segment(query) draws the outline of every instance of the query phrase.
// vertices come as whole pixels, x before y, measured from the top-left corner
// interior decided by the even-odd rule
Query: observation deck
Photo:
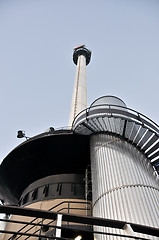
[[[86,48],[85,45],[81,45],[79,46],[74,48],[73,58],[73,62],[77,65],[77,61],[79,56],[82,55],[84,55],[86,58],[86,65],[88,65],[90,61],[91,57],[91,51]]]

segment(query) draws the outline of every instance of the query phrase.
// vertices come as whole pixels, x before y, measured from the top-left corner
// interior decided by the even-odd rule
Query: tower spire
[[[77,65],[75,79],[74,87],[73,91],[71,108],[68,127],[69,126],[72,126],[72,123],[74,119],[78,114],[78,113],[87,108],[87,95],[86,76],[86,65],[88,65],[90,61],[91,55],[91,51],[86,48],[85,45],[81,45],[74,48],[73,57],[73,62]]]

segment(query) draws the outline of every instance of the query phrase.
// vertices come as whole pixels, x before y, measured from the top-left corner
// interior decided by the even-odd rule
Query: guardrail
[[[62,201],[49,209],[48,211],[50,212],[53,210],[58,213],[62,213],[64,210],[68,210],[65,212],[68,214],[70,214],[71,210],[76,210],[77,212],[82,210],[85,211],[86,215],[87,215],[89,211],[91,215],[91,203],[86,201]],[[21,232],[22,230],[24,234],[29,234],[30,234],[29,231],[33,231],[32,234],[36,234],[41,232],[41,227],[47,226],[48,227],[52,227],[56,225],[50,225],[52,224],[56,221],[55,220],[47,221],[47,224],[43,224],[45,223],[45,219],[39,220],[38,222],[38,218],[34,218],[29,222],[19,221],[4,219],[0,219],[0,221],[16,223],[23,224],[25,225],[20,228],[19,229],[16,234]],[[79,207],[73,207],[74,203],[75,204],[85,205],[84,206],[83,208]],[[16,236],[16,240],[20,238],[21,236],[21,235],[17,237]],[[34,230],[34,228],[37,228],[37,226],[40,226],[40,228]],[[31,236],[29,235],[25,239],[25,240],[29,238]],[[12,237],[11,237],[7,240],[12,240]],[[37,219],[38,223],[34,223]],[[67,223],[67,226],[69,226],[69,223]],[[28,229],[27,227],[30,225],[30,226]],[[63,205],[66,205],[64,208]],[[62,207],[59,209],[57,208]]]
[[[68,214],[64,213],[60,213],[34,209],[24,208],[9,206],[4,206],[0,205],[0,213],[3,213],[7,215],[21,216],[26,217],[35,218],[33,219],[51,220],[55,222],[59,217],[59,215],[63,222],[68,222],[75,225],[69,225],[72,226],[76,225],[76,228],[68,227],[65,225],[59,224],[57,220],[56,225],[50,225],[50,227],[55,230],[55,234],[51,236],[48,236],[41,233],[41,234],[30,233],[21,231],[4,230],[0,230],[1,233],[5,234],[13,235],[8,239],[17,239],[21,237],[28,237],[23,239],[66,239],[64,240],[71,239],[75,239],[71,237],[60,236],[63,230],[68,231],[74,231],[80,235],[85,234],[85,236],[93,236],[93,234],[106,235],[117,237],[118,236],[123,237],[126,239],[140,239],[147,240],[151,238],[141,237],[136,236],[136,233],[140,233],[149,235],[159,237],[159,229],[132,223],[128,222],[109,219],[105,219],[101,218],[84,216]],[[104,231],[100,231],[92,230],[92,228],[88,229],[83,229],[79,228],[79,224],[83,224],[89,226],[97,226],[108,227],[114,229],[125,229],[125,227],[129,225],[134,232],[132,235],[128,234],[126,235],[118,233],[112,233]],[[24,224],[30,226],[48,227],[48,225],[41,222],[35,223],[32,221],[25,221],[9,219],[0,219],[0,221],[7,222],[11,224]],[[90,238],[84,238],[87,239],[92,239]]]
[[[84,110],[77,115],[73,122],[72,127],[73,131],[78,134],[89,135],[99,133],[104,133],[113,134],[121,138],[122,138],[131,143],[144,153],[145,155],[150,161],[155,168],[159,174],[159,126],[149,118],[142,114],[132,109],[123,106],[103,104],[104,105],[100,105],[92,106]]]
[[[102,104],[100,105],[90,106],[90,107],[85,109],[78,114],[75,118],[72,124],[72,128],[75,129],[80,122],[84,120],[86,118],[87,120],[95,114],[95,115],[99,114],[108,116],[109,117],[123,117],[123,120],[125,115],[126,118],[131,118],[137,121],[138,122],[142,122],[140,123],[145,124],[155,131],[159,134],[159,125],[158,125],[153,121],[152,120],[141,113],[130,108],[125,107],[118,105]]]

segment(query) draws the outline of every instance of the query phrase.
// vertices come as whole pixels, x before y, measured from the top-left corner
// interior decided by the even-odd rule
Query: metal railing
[[[145,115],[134,110],[133,109],[118,105],[108,104],[99,104],[101,105],[90,106],[90,107],[85,109],[78,114],[75,118],[72,124],[72,129],[74,130],[77,126],[79,124],[85,119],[92,117],[94,116],[92,115],[99,115],[97,114],[105,115],[109,117],[123,117],[130,118],[139,122],[146,125],[155,131],[159,134],[159,125],[158,125],[153,121],[149,118],[145,116]]]
[[[100,133],[104,133],[113,134],[121,138],[122,138],[131,143],[144,153],[145,155],[150,161],[154,167],[156,172],[159,174],[159,126],[149,118],[142,114],[132,109],[126,107],[115,105],[102,104],[100,105],[92,106],[84,110],[77,115],[73,122],[72,127],[73,131],[79,134],[88,135]]]
[[[85,215],[87,215],[89,210],[90,214],[91,214],[91,203],[87,201],[63,201],[48,209],[49,213],[50,212],[53,210],[57,212],[57,213],[61,213],[65,210],[67,210],[66,213],[69,214],[70,214],[71,210],[76,210],[77,214],[79,210],[80,211],[85,211]],[[34,222],[39,219],[36,217],[29,222],[19,221],[4,219],[0,219],[0,221],[5,222],[10,222],[15,223],[24,224],[24,226],[20,228],[17,232],[17,233],[21,233],[22,230],[24,234],[25,234],[32,230],[34,228],[38,226],[43,227],[41,226],[46,226],[46,224],[44,224],[45,220],[46,219],[39,220],[38,223],[34,223]],[[48,222],[47,221],[47,226],[52,227],[51,224],[55,222],[55,220],[52,220]],[[35,234],[41,231],[41,228],[40,228],[36,230],[31,234]],[[74,204],[78,205],[76,204],[84,205],[84,207],[73,207]],[[31,225],[27,230],[24,229]],[[7,240],[12,240],[12,237],[11,237]],[[15,239],[19,239],[21,236],[20,234],[20,236]],[[26,238],[24,239],[28,239],[30,236],[30,235]],[[65,206],[63,208],[63,205],[67,205]],[[57,208],[61,207],[60,208],[60,209]],[[69,225],[68,223],[67,225]]]
[[[118,236],[123,237],[126,239],[142,239],[146,240],[151,239],[149,235],[153,236],[159,237],[159,229],[147,226],[121,221],[116,220],[93,217],[84,216],[68,214],[64,213],[52,212],[48,211],[16,207],[0,205],[0,213],[3,213],[9,215],[28,217],[34,218],[34,221],[24,221],[9,219],[0,219],[0,221],[7,222],[11,224],[20,224],[35,227],[45,227],[49,225],[41,221],[34,223],[35,219],[51,220],[51,221],[55,222],[58,216],[61,215],[63,222],[75,223],[76,227],[76,231],[81,234],[92,234],[107,235],[116,237]],[[63,236],[59,237],[55,235],[53,236],[48,236],[41,234],[34,233],[22,232],[22,230],[18,231],[6,230],[0,230],[0,232],[6,235],[13,235],[8,239],[17,239],[23,236],[23,239],[33,238],[38,239],[72,239],[71,237],[67,237]],[[87,225],[91,226],[108,227],[114,229],[119,229],[124,230],[125,226],[129,225],[133,231],[134,231],[132,235],[128,234],[128,235],[117,233],[111,233],[107,231],[98,231],[90,229],[88,230],[82,229],[82,230],[78,228],[79,224]],[[67,231],[74,230],[74,228],[63,225],[59,226],[51,224],[48,226],[55,229],[55,233],[59,228],[61,232],[63,230]],[[147,237],[138,237],[135,233],[140,233],[148,235]]]

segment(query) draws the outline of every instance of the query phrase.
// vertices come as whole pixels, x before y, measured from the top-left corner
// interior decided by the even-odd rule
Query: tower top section
[[[91,57],[91,51],[86,48],[85,45],[80,45],[74,48],[73,57],[73,61],[77,66],[77,61],[79,56],[82,55],[84,55],[86,58],[86,65],[88,65],[90,61]]]

